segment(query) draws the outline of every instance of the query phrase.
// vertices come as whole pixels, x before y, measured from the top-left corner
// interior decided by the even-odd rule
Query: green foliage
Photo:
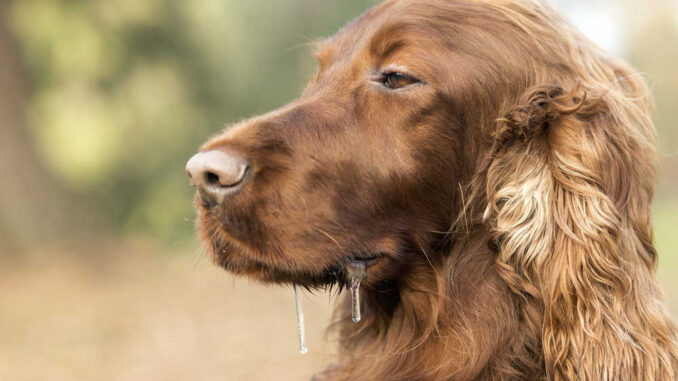
[[[306,45],[315,38],[333,34],[344,23],[373,5],[375,1],[360,0],[336,2],[298,0],[281,2],[229,0],[225,1],[203,0],[23,0],[15,2],[11,16],[11,28],[19,40],[33,80],[33,91],[29,112],[33,135],[40,152],[55,172],[75,191],[99,208],[112,224],[123,230],[146,233],[173,243],[192,232],[192,191],[184,175],[184,162],[209,135],[220,130],[224,124],[277,107],[296,96],[315,66]]]
[[[111,224],[123,231],[149,234],[166,242],[177,242],[191,234],[193,214],[191,200],[193,191],[184,175],[184,163],[206,138],[229,123],[276,108],[295,97],[316,67],[307,45],[317,38],[332,35],[343,25],[379,1],[371,0],[320,1],[314,0],[190,0],[15,0],[10,17],[12,30],[19,40],[25,62],[29,65],[33,89],[29,112],[33,136],[40,153],[59,177],[91,205],[96,205]],[[678,93],[678,78],[673,63],[678,54],[678,45],[665,42],[677,40],[678,32],[666,4],[658,0],[664,6],[641,21],[629,11],[629,25],[636,27],[628,41],[631,60],[655,85],[662,152],[671,154],[677,150],[676,115],[672,106]],[[665,158],[663,187],[659,192],[660,198],[676,200],[675,188],[678,184],[678,162],[674,155]],[[676,225],[675,217],[661,215],[663,223]]]

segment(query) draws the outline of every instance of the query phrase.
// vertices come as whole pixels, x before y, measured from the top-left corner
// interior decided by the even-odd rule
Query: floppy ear
[[[660,301],[661,297],[654,276],[656,254],[652,241],[650,210],[654,176],[653,136],[653,127],[641,102],[609,93],[588,97],[577,89],[567,92],[557,85],[534,88],[528,91],[498,124],[491,156],[484,170],[487,206],[483,218],[491,233],[491,242],[498,252],[497,262],[504,278],[519,298],[533,307],[522,310],[541,312],[541,341],[548,378],[554,380],[619,380],[634,379],[673,380],[676,376],[677,347],[674,326]],[[526,320],[535,320],[535,316],[524,316]]]

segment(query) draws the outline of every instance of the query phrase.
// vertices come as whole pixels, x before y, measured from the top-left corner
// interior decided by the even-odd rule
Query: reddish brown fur
[[[597,49],[544,4],[530,0],[392,0],[374,8],[318,47],[319,70],[299,99],[277,111],[240,123],[206,143],[202,150],[229,148],[250,159],[255,176],[240,192],[212,211],[199,206],[199,232],[214,260],[228,270],[267,282],[296,283],[311,287],[344,282],[343,269],[354,253],[382,253],[382,258],[367,270],[362,303],[364,320],[354,325],[346,302],[336,311],[341,347],[340,361],[317,378],[337,380],[676,380],[678,365],[676,329],[663,306],[654,275],[656,260],[649,209],[655,173],[654,134],[646,86],[630,68]],[[388,90],[375,80],[390,64],[417,77],[422,82],[397,90]]]

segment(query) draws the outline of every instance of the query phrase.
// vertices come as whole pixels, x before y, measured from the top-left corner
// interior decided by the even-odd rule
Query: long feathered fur
[[[652,104],[647,87],[640,76],[623,63],[608,56],[577,33],[556,12],[540,1],[519,1],[477,1],[495,12],[490,14],[509,19],[520,31],[517,44],[531,45],[536,61],[525,67],[524,85],[528,90],[495,103],[501,104],[492,127],[483,126],[492,136],[491,147],[466,189],[463,205],[450,233],[458,243],[427,278],[403,278],[399,283],[419,289],[416,298],[406,291],[394,318],[385,323],[376,318],[358,331],[343,325],[344,360],[353,371],[335,376],[340,379],[360,379],[365,373],[386,379],[424,379],[675,380],[678,376],[678,343],[675,326],[665,309],[654,274],[657,254],[653,245],[650,205],[656,176],[655,129],[650,117]],[[467,251],[483,252],[479,241],[488,242],[496,256],[493,264],[503,283],[487,275],[473,279],[486,303],[469,304],[459,292],[461,282],[468,279],[464,271],[473,271]],[[495,330],[511,331],[509,338]],[[550,66],[550,61],[568,65]],[[366,361],[355,361],[363,355]]]

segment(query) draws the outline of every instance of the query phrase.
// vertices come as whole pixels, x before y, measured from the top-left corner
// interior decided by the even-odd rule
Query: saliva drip
[[[360,299],[360,283],[364,280],[366,275],[364,262],[354,260],[347,266],[347,275],[351,293],[352,303],[352,321],[356,323],[361,320]]]
[[[352,321],[356,323],[361,321],[360,298],[360,283],[364,280],[366,275],[364,262],[355,260],[350,262],[347,268],[347,280],[350,287],[352,302]],[[306,347],[305,328],[303,311],[301,299],[301,293],[298,285],[294,283],[294,289],[299,340],[299,351],[302,355],[308,352],[308,348]]]
[[[297,320],[297,324],[299,339],[299,353],[304,354],[308,352],[306,344],[304,318],[301,299],[300,291],[298,285],[294,283],[294,289],[296,309]]]

